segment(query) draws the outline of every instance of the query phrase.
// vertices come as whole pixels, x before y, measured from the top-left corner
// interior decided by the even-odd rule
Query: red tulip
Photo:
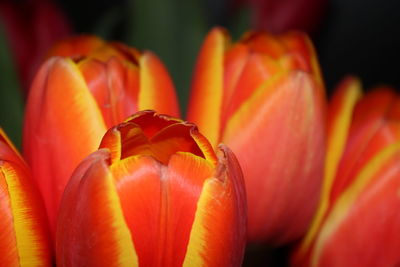
[[[31,0],[15,1],[7,0],[0,2],[0,18],[9,42],[10,48],[15,58],[17,67],[23,90],[27,93],[34,76],[44,59],[48,50],[57,42],[71,33],[71,29],[64,15],[52,1],[40,0]]]
[[[94,37],[81,36],[62,43],[55,48],[51,55],[68,55],[72,58],[53,57],[44,64],[36,77],[31,89],[27,104],[24,125],[23,147],[27,161],[32,168],[34,178],[38,184],[43,197],[53,234],[59,204],[64,188],[77,164],[90,153],[96,150],[106,130],[122,121],[131,114],[139,110],[151,108],[173,115],[178,115],[178,106],[172,82],[164,67],[158,58],[150,52],[140,52],[132,48],[113,43],[108,44]]]
[[[248,200],[249,222],[249,240],[253,242],[267,242],[271,244],[280,244],[292,241],[302,236],[307,229],[314,213],[318,201],[323,169],[325,128],[324,123],[324,92],[318,65],[311,42],[301,33],[290,33],[277,37],[264,33],[248,33],[239,42],[231,44],[227,35],[222,29],[216,28],[209,33],[201,49],[195,71],[188,115],[188,120],[195,122],[214,146],[221,141],[231,148],[239,160],[245,177]]]
[[[221,144],[218,157],[208,141],[199,133],[194,125],[174,118],[148,111],[144,111],[134,115],[125,122],[110,129],[105,135],[98,150],[85,159],[77,168],[67,186],[61,204],[57,230],[57,266],[240,266],[245,245],[246,213],[244,186],[240,168],[232,152]]]
[[[43,205],[35,186],[32,182],[29,169],[19,154],[0,127],[0,226],[1,230],[0,239],[0,258],[1,266],[51,266],[51,257],[46,220],[43,211]]]
[[[275,33],[282,33],[289,30],[299,30],[311,33],[317,30],[323,17],[328,1],[324,0],[234,0],[234,5],[239,6],[246,4],[250,7],[251,13],[252,27],[259,30],[266,30]]]
[[[294,255],[293,260],[293,266],[394,266],[400,262],[400,238],[400,217],[398,213],[400,206],[399,190],[400,186],[400,98],[392,89],[385,87],[377,88],[362,97],[360,82],[353,78],[348,78],[341,83],[330,104],[329,117],[328,146],[326,160],[325,175],[319,207],[311,228]]]

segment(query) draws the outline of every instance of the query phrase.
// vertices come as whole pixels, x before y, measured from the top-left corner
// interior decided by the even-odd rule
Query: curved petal
[[[127,158],[112,166],[112,169],[126,220],[131,232],[139,260],[140,266],[181,266],[186,253],[187,245],[196,209],[197,202],[205,179],[212,175],[213,166],[203,159],[188,153],[179,153],[172,155],[167,167],[161,164],[151,157],[143,156],[136,156]]]
[[[116,187],[113,176],[106,163],[108,154],[101,150],[92,154],[77,170],[73,175],[65,191],[60,209],[57,232],[57,266],[138,266],[138,261],[134,246],[131,238],[131,234],[125,220],[122,208],[118,196]]]
[[[1,202],[4,221],[2,232],[2,241],[0,246],[4,248],[0,257],[4,265],[3,256],[5,261],[10,260],[10,254],[15,253],[16,266],[51,266],[51,248],[48,237],[46,217],[43,212],[42,203],[34,185],[26,170],[19,169],[4,160],[0,165],[0,171],[2,194],[4,197]],[[5,247],[4,241],[11,242]],[[10,211],[6,212],[7,208]],[[12,264],[7,266],[13,266]]]
[[[297,60],[301,61],[301,64],[307,72],[311,72],[320,86],[321,90],[320,94],[325,95],[325,93],[323,90],[323,83],[321,71],[318,61],[316,52],[314,47],[311,41],[307,35],[301,32],[294,31],[283,35],[279,38],[286,48],[288,54],[289,53],[296,56]]]
[[[316,242],[311,260],[312,266],[395,266],[400,260],[398,253],[400,246],[400,241],[398,237],[400,233],[398,226],[400,222],[400,217],[397,212],[400,206],[399,190],[400,184],[400,142],[386,147],[372,159],[368,163],[360,172],[353,182],[338,199],[323,226]]]
[[[197,206],[195,217],[190,235],[190,239],[187,250],[183,266],[241,266],[246,242],[246,198],[242,173],[239,164],[230,150],[221,145],[222,155],[219,162],[217,171],[214,175],[205,181]]]
[[[307,233],[300,246],[299,253],[297,261],[298,260],[303,257],[315,237],[330,204],[330,195],[336,174],[337,168],[342,157],[344,151],[351,125],[354,108],[357,102],[362,97],[362,91],[360,81],[353,77],[349,77],[341,82],[330,103],[327,122],[328,120],[327,149],[325,163],[324,178],[321,191],[321,195],[319,205],[311,225]]]
[[[251,241],[264,240],[269,238],[276,243],[294,240],[305,232],[317,205],[323,170],[324,151],[325,143],[324,107],[323,100],[316,90],[316,83],[309,74],[302,72],[284,72],[276,75],[264,83],[238,110],[227,123],[222,140],[236,155],[242,167],[245,179],[248,198],[249,220],[249,237]],[[294,219],[297,223],[293,224]]]
[[[386,115],[391,107],[395,99],[395,95],[394,91],[385,89],[371,91],[362,98],[354,109],[353,120],[350,130],[346,148],[343,154],[343,159],[338,167],[337,174],[331,195],[333,200],[339,195],[357,174],[367,161],[371,159],[379,151],[386,146],[396,141],[396,139],[391,131],[388,132]]]
[[[89,35],[82,35],[80,36],[72,37],[56,44],[48,53],[48,58],[56,56],[69,57],[78,59],[91,53],[91,52],[104,45],[105,43],[103,40],[95,36]]]
[[[44,199],[52,233],[54,233],[56,216],[62,193],[75,166],[86,156],[97,148],[106,129],[101,113],[93,97],[90,93],[82,76],[76,66],[70,59],[54,58],[47,61],[41,69],[36,78],[31,89],[25,113],[23,142],[24,154],[32,170],[33,176]]]
[[[224,71],[223,67],[224,61],[225,46],[228,38],[224,30],[220,28],[214,28],[207,36],[201,48],[196,65],[193,78],[187,118],[189,122],[193,122],[198,126],[200,130],[208,139],[213,146],[216,146],[219,139],[221,112],[224,89],[224,82],[223,77]]]
[[[36,187],[33,183],[28,168],[16,149],[5,134],[0,127],[0,216],[1,220],[0,249],[1,250],[0,257],[1,264],[7,266],[51,266],[51,250],[47,228],[47,222],[40,197]]]
[[[167,114],[172,116],[179,117],[179,108],[175,91],[172,81],[166,69],[157,56],[150,52],[144,52],[139,61],[140,73],[140,86],[138,100],[138,110],[152,109],[158,111],[156,112]]]

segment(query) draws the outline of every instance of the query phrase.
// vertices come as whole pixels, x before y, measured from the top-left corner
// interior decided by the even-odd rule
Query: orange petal
[[[81,164],[73,175],[65,191],[60,209],[57,231],[57,266],[138,266],[138,260],[132,240],[130,231],[126,223],[112,175],[106,163],[108,155],[105,151],[100,150],[94,153]]]
[[[344,150],[343,159],[338,167],[337,174],[331,195],[331,199],[335,199],[351,181],[352,177],[355,177],[358,172],[367,161],[373,157],[376,153],[389,144],[397,140],[390,131],[385,130],[387,121],[385,117],[395,98],[395,93],[390,90],[377,90],[367,94],[357,105],[354,111],[353,120],[350,130],[345,152]]]
[[[198,126],[200,130],[208,139],[213,146],[217,145],[219,138],[221,110],[222,106],[224,81],[223,77],[224,73],[224,68],[223,70],[225,48],[228,37],[223,29],[219,28],[214,28],[207,36],[203,44],[198,57],[194,73],[192,84],[190,100],[188,108],[188,121],[193,122]]]
[[[171,157],[168,166],[162,165],[151,157],[141,156],[129,157],[112,166],[112,171],[114,175],[126,221],[130,229],[139,260],[140,266],[181,266],[184,258],[198,200],[205,179],[212,175],[213,166],[203,159],[188,153],[179,153]]]
[[[244,67],[235,87],[233,94],[230,98],[229,103],[227,103],[226,107],[223,111],[222,124],[222,128],[224,127],[226,122],[239,107],[268,79],[282,70],[275,60],[270,57],[270,56],[257,53],[251,53],[248,57]]]
[[[320,87],[323,91],[323,83],[322,76],[316,53],[315,49],[311,41],[305,33],[299,32],[290,32],[281,36],[280,40],[286,49],[286,53],[290,54],[296,58],[299,65],[303,67],[301,69],[312,73]],[[322,90],[321,94],[323,95],[325,94]]]
[[[24,154],[32,170],[34,178],[44,199],[52,231],[54,233],[56,214],[63,190],[73,170],[82,159],[97,148],[106,129],[101,113],[93,97],[89,91],[84,80],[76,66],[72,61],[59,58],[54,58],[47,61],[39,72],[32,86],[27,104],[24,125]]]
[[[82,35],[80,36],[72,37],[60,42],[51,49],[48,54],[47,59],[54,56],[69,57],[78,59],[84,57],[88,55],[93,51],[102,46],[105,45],[105,42],[99,38],[95,36],[89,35]]]
[[[162,130],[157,134],[151,138],[152,148],[157,159],[166,165],[167,165],[170,158],[174,153],[179,152],[187,152],[192,154],[203,158],[205,157],[196,142],[191,135],[191,129],[195,127],[194,125],[190,124],[174,124],[167,127]]]
[[[360,172],[353,182],[338,199],[322,228],[315,245],[312,256],[312,266],[395,266],[400,260],[398,252],[400,248],[399,229],[400,218],[398,212],[400,205],[399,191],[400,185],[400,143],[396,143],[384,149],[370,161]]]
[[[113,126],[119,123],[138,110],[137,102],[139,87],[139,73],[136,66],[128,63],[124,63],[114,57],[105,63],[92,59],[87,59],[78,63],[78,66],[84,78],[102,113],[105,122],[108,128]]]
[[[175,91],[172,81],[166,69],[157,56],[150,52],[144,52],[140,59],[139,65],[140,69],[140,87],[138,99],[138,110],[152,109],[158,111],[156,112],[167,114],[172,116],[179,117],[179,108]]]
[[[351,125],[354,108],[357,102],[362,97],[362,91],[360,82],[357,78],[349,77],[342,81],[332,98],[329,106],[328,119],[327,152],[326,151],[324,178],[321,191],[320,202],[311,225],[299,248],[300,248],[294,257],[297,262],[306,256],[306,251],[308,250],[316,235],[331,203],[330,198],[333,183],[336,176],[337,167],[341,159],[346,143],[349,131]]]
[[[195,217],[191,231],[190,238],[185,259],[183,266],[241,266],[246,239],[246,200],[243,177],[238,163],[231,151],[224,146],[221,146],[222,155],[220,159],[217,172],[205,181],[197,206]]]
[[[259,88],[254,93],[229,120],[225,129],[222,141],[232,149],[241,164],[246,181],[249,215],[249,238],[254,241],[261,240],[267,240],[277,243],[293,240],[304,234],[314,212],[317,204],[323,169],[323,165],[325,141],[324,109],[323,100],[316,90],[316,84],[311,76],[303,72],[283,72],[272,77]]]
[[[275,59],[277,59],[285,53],[285,48],[277,38],[271,35],[264,32],[249,32],[242,38],[241,42],[247,44],[252,51],[258,53],[268,55]]]
[[[7,266],[51,266],[51,248],[47,228],[47,223],[39,193],[32,181],[28,168],[9,142],[7,137],[0,128],[0,213],[1,221],[0,226],[2,230],[0,237],[0,260],[2,265]]]

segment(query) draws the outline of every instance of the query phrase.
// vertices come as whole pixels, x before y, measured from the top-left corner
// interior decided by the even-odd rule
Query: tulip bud
[[[51,257],[48,232],[46,228],[47,224],[41,200],[35,186],[32,182],[29,170],[25,163],[15,148],[0,127],[0,226],[1,230],[0,239],[0,258],[1,266],[51,266]]]
[[[248,198],[249,226],[248,233],[250,242],[267,242],[272,245],[286,243],[299,238],[305,233],[314,213],[318,200],[323,171],[323,165],[325,141],[324,108],[324,90],[318,65],[313,48],[308,38],[299,33],[290,33],[277,37],[264,33],[248,33],[239,42],[231,44],[227,35],[222,29],[216,28],[209,33],[201,49],[195,71],[189,108],[188,120],[195,122],[214,146],[221,141],[231,148],[237,157],[243,170]]]
[[[246,207],[243,181],[240,168],[234,156],[227,147],[220,145],[218,157],[207,140],[199,133],[194,125],[174,118],[148,111],[144,111],[134,115],[125,122],[110,129],[105,135],[98,150],[85,159],[75,171],[67,186],[61,203],[57,229],[57,266],[240,266],[244,252],[246,223]]]
[[[394,266],[400,262],[399,252],[400,248],[399,230],[400,220],[398,213],[400,206],[399,190],[400,186],[400,99],[391,88],[383,87],[377,88],[363,96],[360,83],[357,79],[350,77],[343,81],[334,95],[329,107],[328,134],[328,142],[324,182],[319,206],[311,227],[306,236],[295,252],[292,260],[293,266]]]
[[[59,204],[63,190],[74,169],[81,160],[89,154],[97,149],[102,137],[108,128],[119,123],[138,110],[151,108],[167,114],[178,115],[178,106],[172,82],[166,70],[158,58],[150,52],[141,53],[134,49],[115,43],[107,43],[95,37],[83,36],[62,42],[50,52],[50,56],[54,55],[69,56],[69,57],[52,57],[44,64],[36,77],[31,89],[27,104],[24,125],[23,147],[26,158],[32,169],[34,178],[37,182],[45,203],[53,234]]]

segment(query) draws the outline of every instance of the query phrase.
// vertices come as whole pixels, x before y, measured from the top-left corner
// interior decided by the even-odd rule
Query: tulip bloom
[[[116,43],[107,43],[95,37],[83,36],[68,40],[54,48],[49,56],[60,55],[65,57],[52,57],[44,64],[38,73],[31,89],[27,104],[24,125],[23,147],[26,158],[32,169],[34,178],[38,184],[45,203],[53,234],[59,204],[64,188],[77,164],[86,156],[97,149],[102,137],[108,128],[119,123],[130,115],[139,110],[151,108],[167,114],[178,115],[178,106],[172,82],[166,70],[158,58],[150,52],[141,53],[135,49]]]
[[[28,167],[0,127],[0,226],[1,230],[0,239],[0,261],[2,266],[51,266],[51,257],[48,233],[46,226],[47,224],[40,197],[32,181]]]
[[[293,259],[293,266],[396,266],[400,261],[400,227],[400,218],[399,214],[400,204],[399,190],[400,186],[400,98],[392,89],[384,87],[378,88],[363,96],[359,80],[350,77],[344,80],[335,94],[329,107],[328,134],[328,147],[326,159],[325,174],[320,204],[311,228],[295,253]]]
[[[85,159],[74,173],[63,195],[57,229],[57,266],[240,266],[242,260],[246,238],[246,205],[242,173],[234,156],[228,148],[221,144],[218,158],[207,140],[199,133],[194,125],[165,115],[159,115],[151,111],[144,111],[134,115],[124,123],[110,129],[105,135],[98,150]]]
[[[248,33],[238,43],[230,44],[228,38],[223,30],[216,28],[209,33],[201,50],[195,72],[187,120],[194,121],[213,145],[221,142],[230,147],[237,157],[243,170],[247,190],[249,218],[249,241],[279,244],[292,241],[304,234],[312,218],[319,198],[320,185],[322,178],[325,140],[324,111],[324,93],[319,69],[311,43],[305,36],[299,33],[290,33],[276,38],[265,33]]]

